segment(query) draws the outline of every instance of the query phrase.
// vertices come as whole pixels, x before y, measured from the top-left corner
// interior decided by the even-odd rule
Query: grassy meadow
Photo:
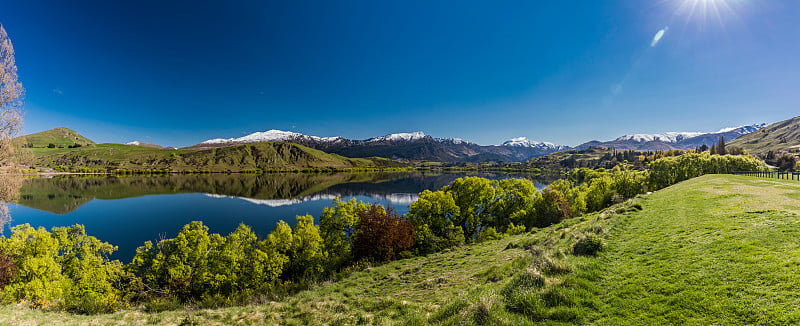
[[[275,324],[296,325],[319,324],[348,325],[372,324],[515,325],[655,325],[668,324],[709,325],[783,325],[800,323],[800,217],[800,182],[725,175],[705,175],[614,206],[601,212],[589,214],[525,234],[458,248],[427,256],[401,260],[355,272],[337,281],[331,280],[294,295],[273,297],[238,307],[208,308],[192,305],[177,310],[147,313],[140,309],[124,310],[113,314],[85,316],[29,309],[25,304],[0,306],[0,324],[27,325],[182,325]],[[575,244],[588,238],[600,240],[597,253]]]

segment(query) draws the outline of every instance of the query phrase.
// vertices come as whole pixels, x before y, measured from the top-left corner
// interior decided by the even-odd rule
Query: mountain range
[[[354,158],[375,157],[382,157],[394,159],[439,161],[444,162],[454,162],[461,161],[474,162],[497,161],[521,161],[569,148],[545,142],[530,141],[523,137],[510,140],[501,145],[494,145],[484,146],[458,138],[435,138],[420,131],[404,133],[397,133],[361,140],[348,139],[341,137],[325,137],[313,136],[292,132],[277,130],[271,130],[263,132],[258,132],[237,138],[220,138],[207,140],[198,144],[184,148],[193,150],[219,148],[258,142],[289,142],[299,144],[326,152]]]
[[[782,152],[795,153],[800,153],[800,117],[796,117],[771,124],[754,132],[742,136],[727,144],[733,146],[742,147],[752,154],[765,155],[770,151],[776,154]]]
[[[680,149],[692,149],[705,145],[712,146],[723,136],[728,145],[742,147],[755,154],[763,154],[766,150],[781,151],[800,150],[800,117],[769,125],[759,124],[722,129],[715,132],[668,132],[653,134],[627,134],[610,141],[591,141],[572,148],[566,146],[519,137],[508,140],[499,145],[481,145],[459,138],[435,138],[420,131],[392,134],[360,140],[349,139],[342,137],[321,137],[286,131],[274,130],[253,133],[242,137],[210,139],[181,150],[211,150],[260,143],[291,143],[332,154],[353,158],[364,158],[379,157],[397,160],[414,160],[448,162],[486,162],[491,161],[520,162],[544,155],[570,149],[583,150],[594,146],[645,151]],[[60,148],[86,146],[95,146],[94,142],[67,128],[58,128],[48,131],[20,137],[25,140],[26,147],[53,147]],[[156,149],[170,149],[154,144],[135,141],[125,144]]]
[[[683,150],[694,149],[705,145],[710,147],[718,142],[721,136],[727,142],[759,130],[765,127],[766,123],[756,124],[722,129],[716,132],[669,132],[654,134],[629,134],[621,136],[611,141],[602,142],[598,141],[591,141],[575,147],[580,150],[595,146],[642,151],[664,151],[674,149],[681,149]]]

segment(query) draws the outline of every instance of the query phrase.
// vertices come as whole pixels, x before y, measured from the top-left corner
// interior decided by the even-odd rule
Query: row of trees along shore
[[[440,190],[421,192],[418,200],[410,204],[408,213],[402,216],[378,204],[335,200],[332,206],[324,209],[317,226],[312,216],[298,216],[294,228],[281,220],[266,238],[259,239],[250,227],[243,224],[227,236],[213,233],[199,221],[185,225],[175,238],[163,239],[155,243],[149,241],[137,249],[134,257],[128,265],[108,258],[118,248],[86,234],[84,226],[56,227],[50,231],[25,224],[13,227],[9,236],[0,238],[0,297],[5,303],[24,302],[31,306],[83,313],[99,313],[112,311],[133,305],[151,311],[176,308],[190,301],[207,307],[245,303],[256,298],[279,296],[306,288],[310,283],[343,277],[370,264],[434,253],[451,247],[492,240],[557,223],[565,219],[600,210],[634,196],[708,173],[727,173],[731,171],[751,171],[763,169],[763,163],[749,156],[717,155],[702,153],[663,158],[652,162],[649,170],[637,171],[616,167],[610,170],[582,168],[570,171],[569,178],[556,181],[540,192],[530,180],[510,179],[493,181],[476,177],[461,178]]]

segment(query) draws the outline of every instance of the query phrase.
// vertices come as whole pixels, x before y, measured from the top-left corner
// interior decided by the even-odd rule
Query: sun
[[[744,0],[677,0],[678,6],[675,12],[675,16],[685,16],[687,24],[691,22],[699,23],[701,27],[705,27],[710,22],[716,22],[725,27],[725,21],[731,18],[738,18],[737,9]]]

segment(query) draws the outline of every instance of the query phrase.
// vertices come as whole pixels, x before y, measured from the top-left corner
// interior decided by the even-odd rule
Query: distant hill
[[[126,145],[138,146],[152,148],[161,149],[170,148],[151,143],[146,143],[138,141],[134,141],[126,143]]]
[[[591,141],[577,146],[576,149],[586,149],[593,146],[599,146],[620,149],[624,149],[642,151],[665,151],[673,149],[681,149],[683,150],[694,149],[705,145],[710,147],[718,142],[722,136],[727,142],[748,134],[752,133],[766,126],[763,124],[757,124],[732,128],[725,128],[716,132],[668,132],[657,134],[630,134],[621,136],[614,140],[605,142],[595,141]]]
[[[800,116],[794,118],[771,124],[752,133],[745,135],[727,143],[730,146],[742,147],[752,154],[764,155],[771,151],[775,153],[786,152],[790,152],[795,153],[800,152]]]
[[[363,140],[353,140],[340,137],[325,137],[311,136],[298,133],[276,130],[263,131],[237,138],[220,138],[208,140],[183,149],[203,149],[220,148],[256,142],[290,142],[331,153],[351,157],[363,158],[368,157],[382,157],[394,159],[437,161],[445,162],[525,161],[532,158],[567,148],[563,146],[558,146],[551,143],[530,141],[520,138],[505,143],[501,146],[483,146],[457,138],[434,138],[422,132],[397,133]]]
[[[239,171],[247,169],[280,170],[325,169],[329,168],[340,169],[387,167],[403,166],[399,162],[378,158],[349,158],[327,153],[296,144],[276,142],[272,143],[257,143],[205,150],[187,150],[161,149],[119,144],[102,144],[70,149],[34,149],[35,158],[35,166],[54,168],[62,166],[68,167],[142,169],[163,169],[168,168],[173,171],[191,171],[195,170],[222,171]]]
[[[530,167],[553,171],[565,169],[569,169],[579,167],[588,167],[593,168],[598,166],[603,162],[604,158],[608,158],[613,154],[613,150],[605,147],[590,147],[582,150],[574,149],[561,151],[549,154],[529,160],[526,164]]]
[[[76,145],[83,146],[96,144],[93,141],[81,135],[75,131],[64,127],[60,127],[54,129],[19,137],[17,138],[23,140],[23,147],[34,148],[61,148],[76,147]]]

